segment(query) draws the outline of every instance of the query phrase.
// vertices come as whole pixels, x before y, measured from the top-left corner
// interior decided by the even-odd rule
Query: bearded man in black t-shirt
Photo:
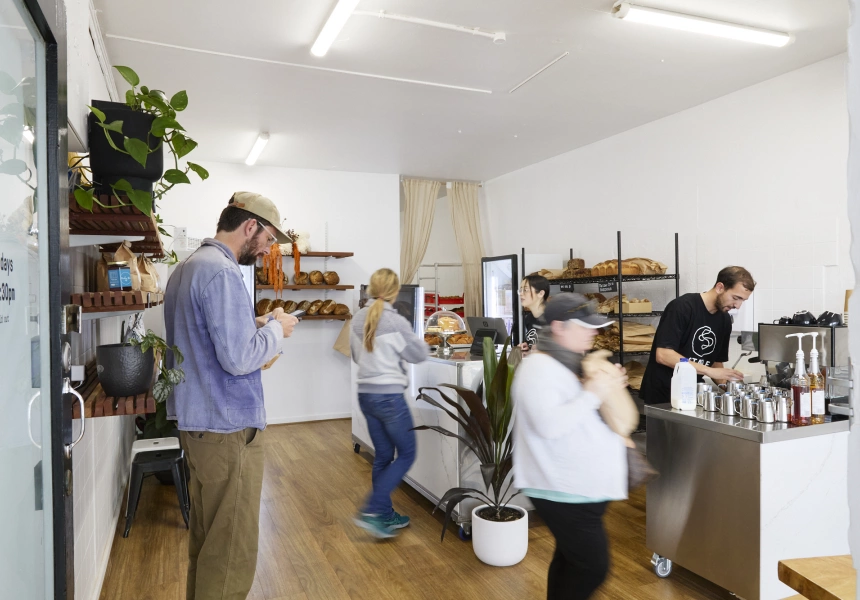
[[[668,303],[658,327],[647,367],[641,385],[640,396],[646,404],[657,404],[670,402],[671,379],[675,365],[683,358],[687,358],[698,374],[699,382],[706,375],[719,384],[729,381],[743,381],[743,374],[739,371],[723,367],[728,358],[729,344],[732,328],[732,321],[729,311],[740,307],[751,295],[756,285],[750,273],[742,267],[729,266],[719,272],[715,286],[707,292],[686,294]]]

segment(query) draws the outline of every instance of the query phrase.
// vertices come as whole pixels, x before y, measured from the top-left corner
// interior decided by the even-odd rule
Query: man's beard
[[[723,303],[721,294],[719,294],[716,299],[716,306],[719,312],[726,312],[726,307],[727,305]]]
[[[252,238],[244,243],[244,244],[240,250],[237,260],[238,264],[245,266],[251,266],[256,264],[257,258],[261,250],[257,246],[255,242],[256,238]]]

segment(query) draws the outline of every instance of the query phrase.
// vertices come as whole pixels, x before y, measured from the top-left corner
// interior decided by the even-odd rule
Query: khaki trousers
[[[263,432],[253,427],[232,434],[186,431],[180,433],[190,472],[189,492],[190,506],[189,563],[186,600],[245,600],[254,582],[258,549],[259,519],[264,463],[264,455],[262,443]]]

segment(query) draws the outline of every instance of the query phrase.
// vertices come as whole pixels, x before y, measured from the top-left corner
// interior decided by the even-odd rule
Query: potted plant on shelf
[[[92,210],[94,203],[106,208],[119,208],[130,204],[149,216],[159,200],[177,184],[190,184],[189,172],[193,170],[203,181],[209,177],[208,171],[197,163],[187,162],[183,170],[178,162],[196,148],[198,144],[189,137],[177,119],[177,113],[183,111],[188,105],[187,93],[183,90],[168,98],[164,92],[139,85],[140,78],[130,67],[116,66],[117,70],[132,88],[126,92],[125,103],[94,101],[88,119],[90,152],[88,156],[94,183],[91,187],[76,186],[74,196],[78,204],[86,210]],[[164,170],[163,149],[165,145],[173,156],[174,167]],[[114,201],[109,205],[103,204],[98,197],[98,191],[110,189]]]
[[[181,384],[185,378],[184,371],[179,367],[185,359],[177,346],[169,346],[164,339],[155,334],[152,330],[147,330],[146,334],[139,339],[130,339],[130,345],[139,347],[142,353],[154,352],[158,361],[158,374],[151,391],[156,403],[156,412],[147,416],[146,424],[143,430],[144,438],[167,437],[171,436],[178,437],[178,432],[175,421],[167,419],[166,401],[176,385]],[[174,368],[167,368],[165,358],[167,351],[172,351],[174,359]]]
[[[472,510],[472,532],[473,550],[481,561],[494,566],[508,566],[519,563],[526,555],[528,546],[528,520],[526,510],[508,503],[520,492],[510,494],[512,483],[512,412],[511,387],[515,369],[521,357],[518,349],[513,350],[510,359],[507,354],[510,337],[505,343],[501,356],[497,358],[494,343],[485,337],[483,351],[485,403],[478,392],[450,384],[420,388],[418,398],[446,412],[458,425],[462,435],[439,426],[420,425],[414,430],[432,430],[460,440],[474,453],[479,462],[485,489],[459,487],[448,490],[440,500],[436,508],[445,510],[441,539],[444,540],[446,529],[454,509],[463,499],[472,498],[484,502]],[[456,400],[446,395],[439,387],[452,388],[468,407],[468,411]],[[428,395],[425,391],[435,391],[452,410]]]

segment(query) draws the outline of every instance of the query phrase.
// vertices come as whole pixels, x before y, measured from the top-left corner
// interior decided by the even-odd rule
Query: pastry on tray
[[[424,334],[424,340],[428,345],[432,346],[436,346],[441,345],[442,339],[440,336],[431,334]]]

